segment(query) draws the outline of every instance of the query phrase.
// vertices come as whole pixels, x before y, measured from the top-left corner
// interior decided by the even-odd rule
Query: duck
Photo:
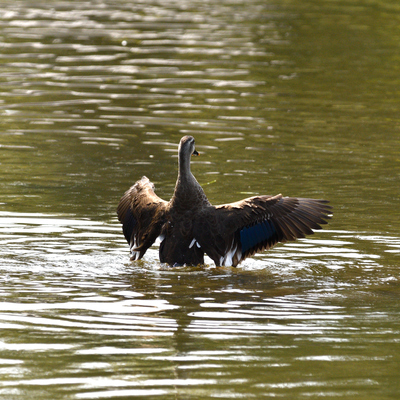
[[[178,148],[178,174],[173,196],[169,201],[162,200],[155,192],[155,186],[145,175],[124,193],[117,208],[117,215],[121,224],[123,233],[129,245],[132,261],[141,259],[156,240],[160,239],[159,252],[159,261],[171,267],[204,265],[205,254],[212,259],[217,267],[236,267],[247,258],[257,253],[270,249],[277,244],[295,240],[312,234],[331,218],[332,212],[328,201],[320,199],[285,197],[281,194],[253,196],[230,204],[211,205],[204,191],[192,173],[190,166],[192,156],[198,156],[195,146],[195,139],[188,135],[181,138]]]

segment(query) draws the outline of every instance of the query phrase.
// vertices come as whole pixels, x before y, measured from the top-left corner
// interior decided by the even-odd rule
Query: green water
[[[171,1],[54,1],[2,1],[0,10],[0,399],[131,399],[282,398],[398,399],[400,392],[399,355],[400,153],[400,30],[400,6],[394,1]],[[143,261],[132,264],[115,212],[120,196],[144,174],[156,184],[157,195],[169,200],[175,184],[178,140],[185,134],[193,135],[201,155],[193,161],[192,170],[213,204],[235,201],[254,194],[278,194],[329,199],[335,212],[327,228],[304,240],[280,246],[245,261],[237,269],[214,267],[210,259],[206,267],[168,269],[159,264],[157,245],[148,251]]]

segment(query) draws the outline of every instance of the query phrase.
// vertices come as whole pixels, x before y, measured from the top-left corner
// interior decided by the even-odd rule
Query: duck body
[[[190,170],[190,160],[192,155],[198,155],[193,136],[186,136],[181,139],[178,150],[179,160],[178,176],[173,196],[169,202],[163,200],[155,194],[153,184],[145,176],[134,184],[121,198],[117,211],[118,217],[123,226],[123,232],[130,246],[132,260],[140,259],[158,237],[161,241],[159,251],[160,262],[173,266],[204,264],[204,253],[208,255],[217,266],[236,266],[246,258],[258,252],[270,248],[279,242],[285,242],[313,233],[313,229],[320,229],[329,217],[330,207],[325,200],[306,199],[278,196],[254,196],[235,203],[216,206],[211,205],[203,190]]]

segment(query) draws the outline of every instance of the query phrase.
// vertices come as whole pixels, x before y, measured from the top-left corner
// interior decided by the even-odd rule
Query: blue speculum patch
[[[260,243],[266,241],[272,237],[276,232],[275,228],[271,222],[266,220],[254,225],[249,227],[243,228],[240,232],[240,239],[242,247],[242,255],[248,250]]]

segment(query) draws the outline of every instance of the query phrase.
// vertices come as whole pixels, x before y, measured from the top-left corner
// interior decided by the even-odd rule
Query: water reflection
[[[365,4],[290,0],[278,3],[253,0],[244,2],[152,1],[55,1],[44,3],[4,0],[0,6],[0,154],[0,372],[0,397],[10,399],[182,398],[349,397],[389,399],[398,397],[399,286],[398,261],[400,242],[398,211],[398,92],[398,6],[389,0]],[[144,174],[150,177],[162,198],[170,198],[176,180],[176,145],[184,134],[194,135],[202,156],[192,167],[212,203],[221,204],[259,193],[330,198],[336,211],[330,229],[247,260],[239,269],[215,268],[210,262],[203,268],[166,268],[158,263],[157,246],[149,250],[144,261],[129,264],[127,247],[114,213],[122,192]]]
[[[360,322],[360,310],[355,314],[342,299],[350,297],[350,292],[362,290],[364,300],[372,301],[377,285],[380,291],[387,285],[391,270],[383,271],[379,255],[359,252],[360,242],[372,240],[367,234],[361,238],[349,232],[329,232],[330,239],[310,239],[284,246],[244,263],[243,268],[166,268],[158,263],[157,248],[151,249],[144,261],[129,264],[127,250],[117,225],[42,214],[24,214],[5,212],[0,217],[2,283],[0,361],[5,378],[2,383],[2,395],[29,390],[33,393],[45,386],[51,395],[66,393],[77,398],[98,398],[172,395],[176,390],[189,396],[200,389],[205,394],[221,390],[225,393],[241,393],[241,384],[251,385],[253,394],[267,390],[276,395],[293,390],[316,388],[325,391],[327,383],[319,380],[285,384],[273,382],[264,375],[254,374],[253,369],[290,374],[293,368],[310,369],[316,363],[336,363],[367,366],[380,362],[392,363],[392,357],[383,353],[377,358],[375,350],[369,356],[355,350],[372,334],[383,337],[374,346],[382,346],[395,332],[381,332],[380,322],[388,314],[362,314],[364,332],[357,333]],[[364,270],[363,279],[338,276],[350,264]],[[352,384],[355,394],[378,383],[359,376]],[[373,242],[386,247],[400,245],[394,239],[374,236]],[[335,393],[341,393],[349,382],[338,379],[327,386]],[[38,378],[37,368],[49,369],[49,356],[52,370],[46,378]],[[239,380],[233,377],[244,368],[248,371]],[[348,355],[349,348],[357,352],[352,356]],[[304,355],[303,346],[307,346],[308,355]],[[116,377],[113,372],[117,368],[120,372]]]

